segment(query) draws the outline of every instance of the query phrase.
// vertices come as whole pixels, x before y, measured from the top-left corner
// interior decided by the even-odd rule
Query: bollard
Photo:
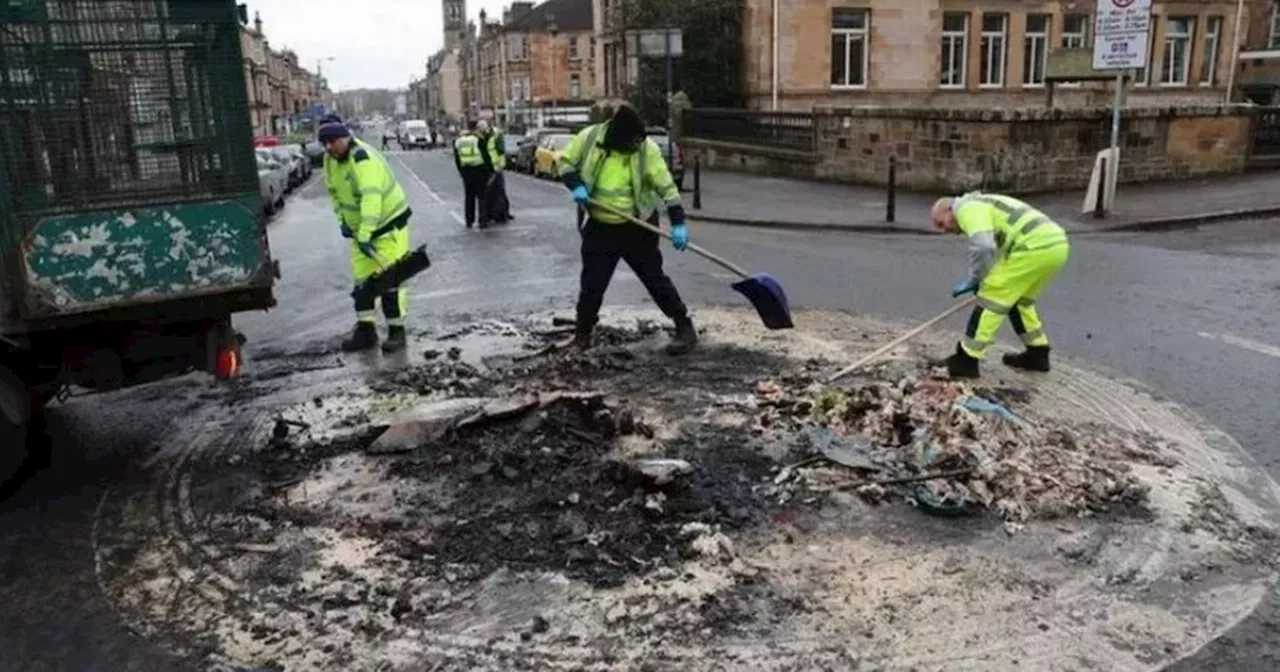
[[[890,155],[889,160],[887,187],[886,220],[887,223],[894,223],[896,216],[896,155]]]
[[[1106,215],[1105,208],[1106,204],[1107,178],[1107,157],[1102,157],[1100,165],[1099,178],[1099,185],[1096,194],[1095,207],[1093,215],[1095,219],[1104,219]]]
[[[695,155],[694,160],[693,209],[701,209],[702,205],[700,175],[700,157]]]

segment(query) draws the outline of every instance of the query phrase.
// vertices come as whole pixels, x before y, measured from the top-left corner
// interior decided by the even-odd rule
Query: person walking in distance
[[[474,123],[454,141],[454,152],[455,164],[464,183],[465,213],[465,226],[471,229],[479,216],[479,228],[486,228],[489,217],[484,196],[488,175],[485,165],[486,159],[480,139],[475,132],[476,125]]]
[[[590,203],[594,200],[659,225],[658,205],[666,205],[674,247],[683,251],[690,241],[680,196],[658,146],[646,135],[644,123],[633,108],[622,104],[609,121],[587,127],[573,137],[559,160],[561,177],[578,206],[582,264],[574,344],[581,349],[589,348],[601,305],[619,260],[627,262],[664,314],[675,323],[675,335],[665,350],[672,355],[686,354],[695,348],[699,337],[687,309],[671,279],[664,272],[658,234],[628,223],[625,219]]]
[[[327,115],[321,122],[316,135],[327,151],[324,160],[324,179],[338,217],[342,236],[352,241],[351,254],[353,278],[357,286],[384,268],[398,261],[410,252],[409,220],[411,213],[406,195],[384,157],[372,147],[353,136],[337,115]],[[378,300],[388,327],[388,336],[381,349],[387,353],[401,352],[406,346],[406,291],[402,288],[393,288],[379,298],[357,299],[355,306],[357,321],[353,335],[342,343],[342,350],[349,352],[368,350],[377,346],[379,341],[376,328]]]
[[[954,353],[947,360],[948,373],[954,378],[976,378],[980,375],[979,364],[995,340],[998,331],[1007,316],[1026,347],[1023,353],[1003,355],[1002,361],[1008,366],[1030,371],[1049,372],[1050,345],[1036,306],[1037,299],[1051,284],[1070,259],[1070,246],[1065,230],[1042,212],[1022,201],[1008,196],[975,192],[960,197],[939,199],[930,211],[935,228],[943,232],[964,235],[969,240],[970,266],[968,276],[956,284],[952,291],[953,299],[974,292],[978,302]]]

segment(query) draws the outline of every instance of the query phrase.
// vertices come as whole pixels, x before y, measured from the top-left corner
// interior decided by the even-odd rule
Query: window
[[[1194,17],[1169,17],[1163,45],[1163,58],[1160,81],[1162,85],[1177,86],[1185,86],[1188,82],[1190,60],[1195,21]]]
[[[940,86],[944,88],[961,88],[965,87],[967,68],[967,39],[969,15],[962,13],[946,13],[943,17],[941,53],[941,75]]]
[[[569,98],[572,100],[579,100],[581,96],[581,78],[579,74],[575,73],[570,75],[569,80]]]
[[[1270,26],[1269,45],[1269,49],[1280,49],[1280,5],[1273,6]]]
[[[984,14],[982,19],[980,87],[997,88],[1004,85],[1004,81],[1006,58],[1006,39],[1008,20],[1007,14]]]
[[[526,45],[524,34],[513,34],[508,36],[508,54],[509,60],[524,60],[526,57],[525,49]]]
[[[1088,47],[1088,38],[1089,16],[1081,14],[1069,14],[1064,17],[1062,44],[1063,48],[1076,49]]]
[[[1145,86],[1151,83],[1151,70],[1150,66],[1154,64],[1154,60],[1156,45],[1154,38],[1159,19],[1157,15],[1151,15],[1150,20],[1148,39],[1148,52],[1146,62],[1149,67],[1137,69],[1135,73],[1135,86]]]
[[[530,97],[530,82],[529,77],[524,76],[513,78],[511,83],[512,99],[516,101],[527,101]]]
[[[1043,84],[1046,72],[1047,58],[1047,50],[1050,34],[1051,16],[1046,14],[1029,14],[1026,18],[1026,29],[1024,39],[1024,77],[1023,82],[1025,86],[1038,86]]]
[[[869,10],[837,8],[832,10],[831,86],[836,87],[866,87],[867,56],[867,34]]]
[[[1223,21],[1223,16],[1212,16],[1207,18],[1207,24],[1204,39],[1200,79],[1201,84],[1211,86],[1215,84],[1219,48]]]
[[[570,36],[567,41],[568,45],[568,58],[571,60],[575,60],[579,59],[578,38]]]

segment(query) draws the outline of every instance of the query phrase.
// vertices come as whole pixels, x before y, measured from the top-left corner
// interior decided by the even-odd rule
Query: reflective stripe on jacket
[[[455,152],[459,165],[463,167],[476,167],[484,164],[484,159],[481,153],[481,147],[479,138],[472,134],[466,134],[458,137],[454,144]]]
[[[342,222],[352,230],[357,243],[370,241],[380,229],[408,210],[408,200],[384,157],[365,142],[352,137],[350,151],[345,159],[340,160],[326,154],[324,160],[325,182],[333,201],[335,211]]]
[[[668,207],[681,204],[681,197],[659,148],[652,139],[646,137],[635,152],[608,151],[601,145],[608,127],[608,122],[588,127],[577,134],[563,151],[559,162],[561,177],[576,172],[592,197],[623,211],[644,219],[653,213],[660,202]],[[620,223],[624,219],[589,207],[592,220],[610,223]],[[623,166],[629,173],[629,181],[624,175]]]
[[[965,195],[954,201],[953,210],[958,228],[970,238],[983,233],[988,233],[994,236],[1000,258],[1019,251],[1042,249],[1066,243],[1067,237],[1065,231],[1044,213],[1017,199],[1002,195],[975,193]]]

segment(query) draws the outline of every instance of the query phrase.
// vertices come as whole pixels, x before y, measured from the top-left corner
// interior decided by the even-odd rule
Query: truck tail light
[[[230,380],[238,377],[241,368],[241,364],[238,347],[233,346],[227,346],[221,350],[218,354],[215,362],[214,373],[217,378],[223,380]]]

